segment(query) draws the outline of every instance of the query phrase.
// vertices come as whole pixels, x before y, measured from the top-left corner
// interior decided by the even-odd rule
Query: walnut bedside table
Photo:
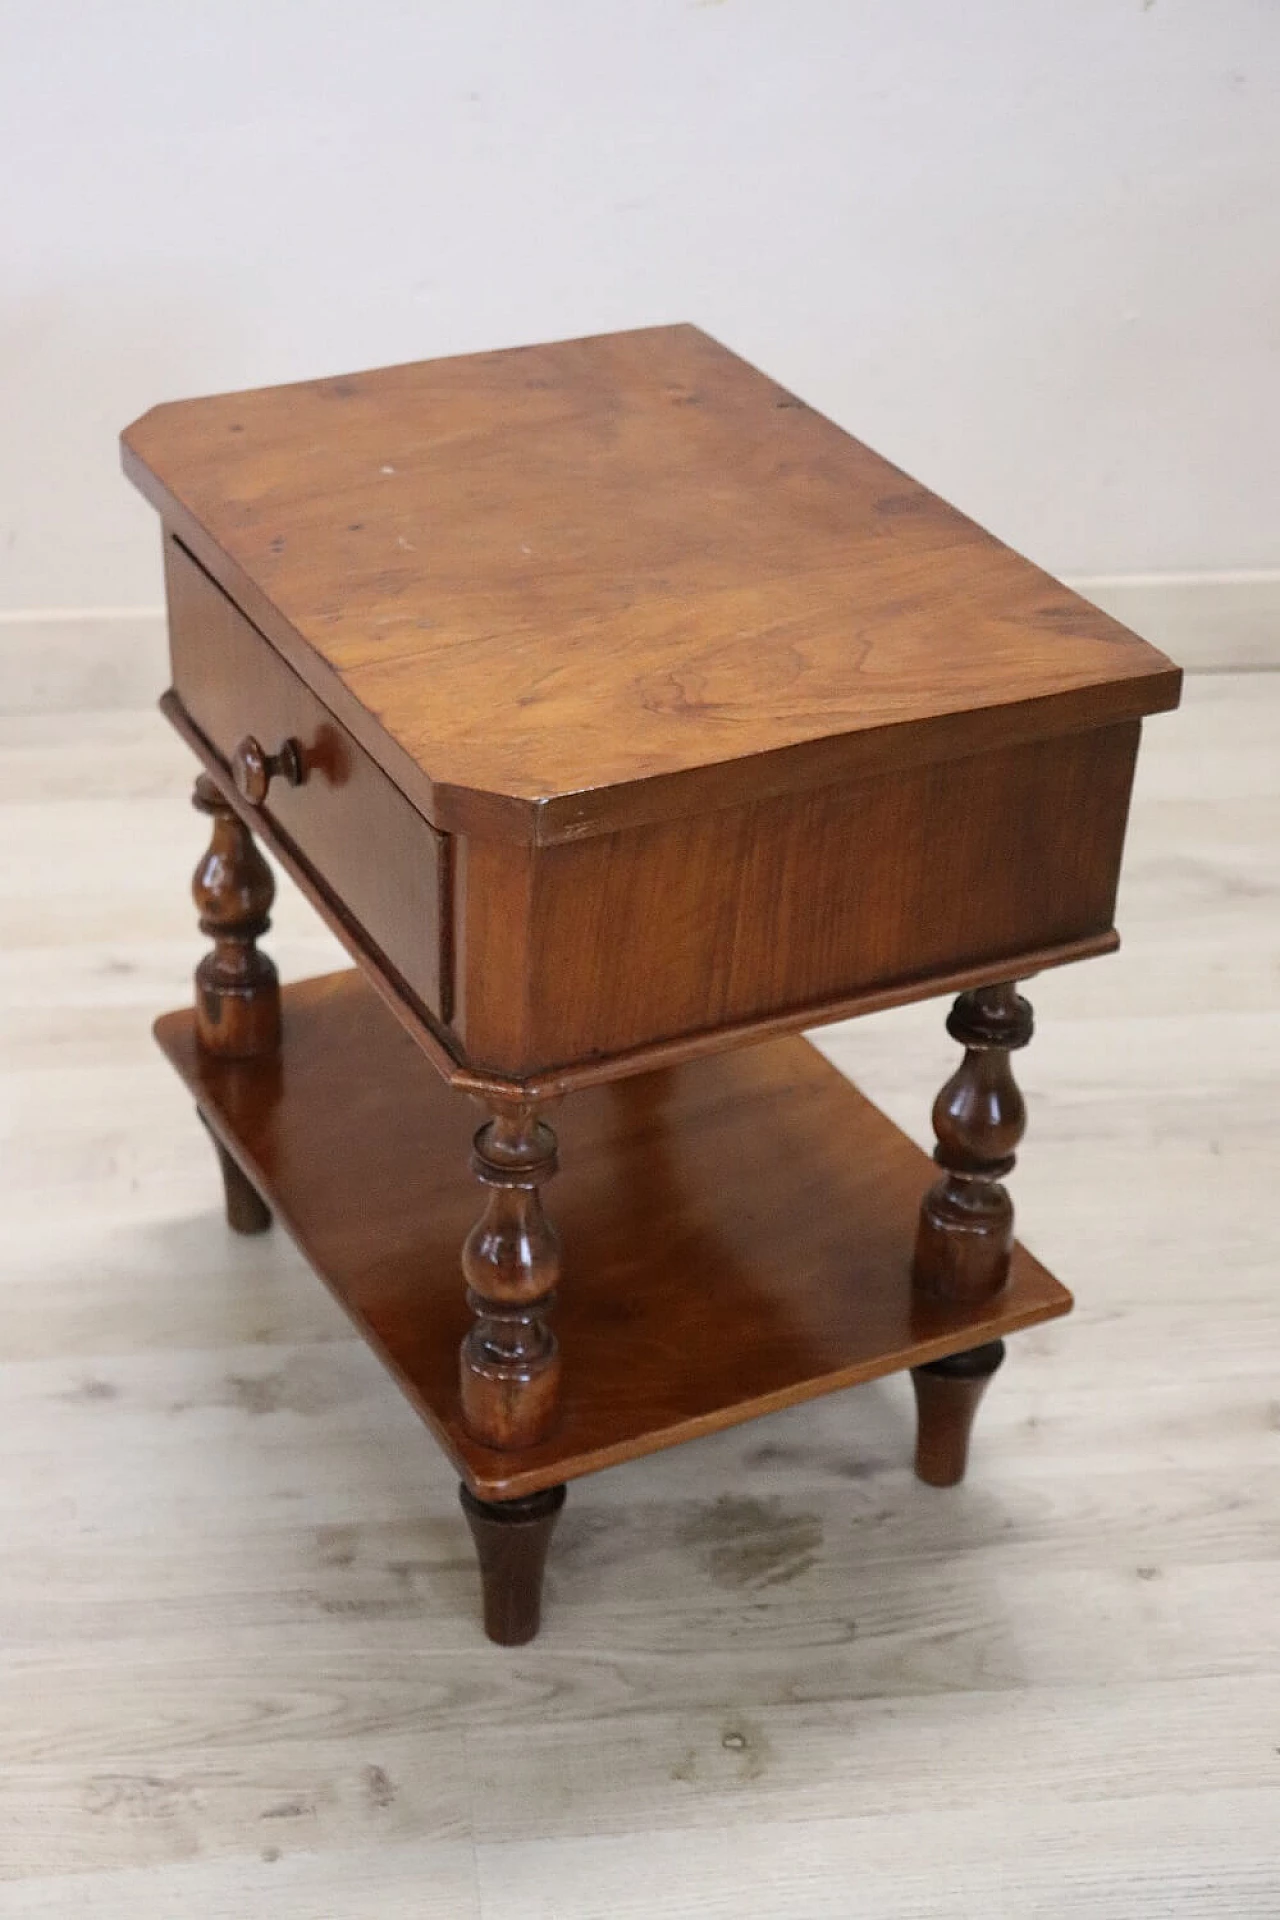
[[[1013,1239],[1007,1176],[1025,1120],[1009,1059],[1032,1035],[1017,979],[1115,947],[1112,916],[1141,717],[1177,705],[1180,673],[1161,655],[694,328],[672,326],[160,406],[124,434],[125,469],[163,515],[173,683],[161,707],[203,763],[195,797],[213,832],[193,888],[210,951],[197,970],[194,1009],[162,1017],[156,1032],[215,1140],[233,1228],[256,1232],[278,1214],[454,1461],[480,1558],[487,1632],[509,1644],[535,1633],[547,1544],[569,1478],[897,1369],[911,1368],[919,1406],[918,1473],[939,1486],[962,1477],[972,1414],[1010,1333],[1068,1310],[1071,1296]],[[798,1035],[798,1029],[946,991],[959,991],[948,1025],[964,1057],[935,1104],[936,1168]],[[273,884],[253,836],[268,847],[352,953],[358,968],[285,989],[259,947]]]

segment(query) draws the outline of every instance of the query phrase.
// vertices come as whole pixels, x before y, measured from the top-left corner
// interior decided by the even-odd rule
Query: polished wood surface
[[[974,1304],[996,1294],[1007,1284],[1014,1243],[1014,1208],[1003,1180],[1015,1166],[1015,1151],[1026,1128],[1025,1104],[1012,1072],[1010,1053],[1027,1045],[1033,1033],[1033,1010],[1011,982],[971,990],[958,997],[947,1020],[948,1032],[965,1047],[964,1057],[934,1102],[935,1158],[944,1171],[922,1201],[913,1265],[915,1287],[922,1298]]]
[[[966,967],[998,974],[1020,955],[1061,945],[1109,941],[1140,728],[1128,723],[796,795],[785,795],[553,847],[527,849],[492,840],[462,842],[456,870],[456,1046],[472,1067],[540,1078],[558,1068],[739,1026],[778,1010],[809,1009],[804,1024],[816,1024],[830,1004],[921,978],[936,983]]]
[[[222,771],[230,773],[252,823],[273,828],[328,906],[329,915],[354,923],[361,945],[388,966],[425,1011],[447,1017],[449,986],[448,846],[208,575],[176,542],[167,540],[165,551],[173,689],[171,695]],[[297,746],[296,779],[277,762],[292,757],[291,742]]]
[[[459,1358],[461,1413],[471,1437],[487,1445],[507,1450],[524,1448],[543,1439],[554,1429],[559,1411],[560,1353],[549,1319],[554,1309],[561,1262],[560,1240],[543,1207],[539,1190],[557,1171],[557,1137],[531,1106],[501,1108],[474,1136],[471,1169],[487,1192],[483,1214],[463,1243],[461,1261],[473,1323],[462,1340]]]
[[[1177,703],[1179,673],[1157,652],[699,331],[683,325],[439,361],[157,407],[124,434],[125,466],[180,539],[349,731],[439,829],[547,843],[1137,718]]]
[[[489,1639],[503,1646],[523,1645],[535,1637],[540,1627],[542,1584],[554,1526],[565,1504],[566,1488],[561,1484],[519,1499],[500,1502],[481,1501],[463,1484],[460,1489],[461,1505],[476,1547],[481,1579],[484,1629]]]
[[[1176,702],[1179,676],[1168,662],[692,328],[677,326],[158,408],[125,436],[130,467],[164,511],[174,685],[161,703],[228,796],[283,859],[450,1082],[525,1101],[896,1001],[1033,973],[1060,960],[1108,950],[1141,715]]]
[[[955,1486],[964,1478],[974,1417],[989,1383],[1005,1358],[1005,1344],[1000,1340],[912,1368],[918,1422],[915,1468],[918,1479],[940,1488]]]
[[[200,960],[195,973],[195,1020],[200,1046],[224,1058],[246,1058],[274,1054],[280,1039],[280,1001],[278,977],[273,962],[255,944],[270,925],[269,914],[275,891],[271,871],[247,829],[206,775],[200,775],[195,784],[193,806],[211,820],[211,840],[192,877],[192,895],[198,911],[200,931],[212,939],[214,947]]]
[[[307,752],[298,740],[292,737],[286,738],[275,752],[267,752],[252,735],[246,735],[237,746],[232,757],[232,771],[237,790],[252,807],[261,807],[267,798],[273,779],[282,778],[293,787],[304,785],[309,769]]]
[[[570,1096],[555,1115],[562,1162],[553,1197],[565,1262],[555,1323],[563,1357],[562,1416],[551,1437],[514,1455],[475,1442],[461,1418],[456,1354],[469,1324],[458,1254],[475,1218],[475,1187],[467,1169],[476,1112],[447,1089],[356,973],[341,973],[287,988],[281,1067],[217,1062],[197,1046],[190,1013],[165,1015],[156,1036],[214,1127],[230,1138],[255,1183],[420,1410],[479,1498],[513,1498],[780,1407],[978,1344],[1067,1311],[1071,1297],[1028,1253],[1016,1248],[1009,1284],[997,1300],[966,1309],[912,1300],[911,1237],[930,1162],[806,1043],[788,1038]]]
[[[168,721],[204,764],[233,811],[238,810],[361,968],[362,973],[449,1085],[491,1101],[548,1101],[569,1091],[696,1058],[725,1047],[752,1043],[829,1022],[880,1011],[989,981],[994,976],[1028,978],[1042,971],[1114,952],[1120,943],[1115,929],[986,961],[931,971],[914,970],[891,984],[857,991],[815,1004],[788,1006],[668,1040],[592,1055],[574,1063],[523,1075],[474,1065],[464,1056],[459,1035],[469,1015],[461,1006],[451,1026],[435,1019],[299,853],[291,839],[277,830],[264,810],[251,808],[239,794],[230,774],[170,691],[159,703]],[[498,847],[490,873],[510,883],[483,891],[461,879],[472,912],[483,898],[490,902],[490,913],[480,920],[484,938],[465,932],[475,952],[488,951],[495,965],[511,970],[511,947],[526,938],[527,905],[520,865],[531,857],[527,849]],[[467,858],[468,842],[456,842],[459,874]],[[487,996],[492,1015],[501,1017],[501,1001]],[[518,1005],[523,1005],[527,989],[522,981],[517,990]],[[772,913],[774,904],[764,899],[761,912]]]
[[[126,435],[127,463],[164,511],[174,682],[163,707],[207,763],[201,791],[246,874],[247,825],[283,852],[372,977],[337,975],[290,989],[284,1050],[202,1045],[209,1010],[166,1016],[156,1031],[223,1149],[229,1208],[274,1208],[461,1469],[492,1639],[516,1645],[536,1632],[547,1543],[569,1479],[905,1367],[916,1374],[919,1473],[941,1485],[961,1477],[976,1402],[1009,1333],[1067,1311],[1070,1296],[1014,1243],[1005,1175],[1024,1121],[1007,1054],[1030,1035],[1030,1011],[1008,982],[1043,960],[1107,948],[1142,716],[1176,703],[1179,677],[1169,663],[692,329],[659,330],[157,410]],[[934,1109],[943,1179],[927,1192],[923,1156],[800,1039],[725,1051],[761,1024],[826,1018],[864,996],[926,994],[958,975],[972,979],[951,1017],[966,1056]],[[478,1222],[466,1179],[468,1113],[430,1065],[487,1096],[468,1162],[486,1197]],[[541,1089],[590,1077],[555,1114],[566,1152],[551,1225],[541,1191],[561,1165]],[[218,939],[250,955],[264,912]]]
[[[266,1232],[272,1225],[272,1214],[223,1142],[210,1129],[203,1113],[197,1108],[197,1116],[210,1134],[223,1180],[226,1220],[233,1231],[243,1235],[252,1235]]]

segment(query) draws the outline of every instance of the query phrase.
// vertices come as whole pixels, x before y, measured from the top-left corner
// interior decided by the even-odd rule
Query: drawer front
[[[448,840],[435,831],[183,547],[169,536],[164,549],[174,689],[191,721],[228,766],[239,743],[250,734],[271,754],[291,737],[301,743],[307,766],[307,778],[299,788],[274,778],[261,811],[295,848],[323,900],[334,903],[333,919],[355,924],[363,937],[431,1014],[448,1019],[448,978],[442,950],[442,929],[447,928]]]

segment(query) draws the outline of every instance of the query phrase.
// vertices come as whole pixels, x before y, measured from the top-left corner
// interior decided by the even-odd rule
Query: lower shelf
[[[199,1051],[190,1012],[169,1013],[156,1024],[157,1039],[211,1124],[420,1411],[474,1493],[489,1500],[515,1497],[821,1394],[976,1345],[1067,1312],[1072,1296],[1020,1246],[1006,1291],[982,1308],[957,1311],[913,1303],[908,1269],[919,1200],[936,1171],[929,1160],[803,1039],[791,1036],[572,1094],[552,1113],[563,1169],[544,1193],[565,1249],[556,1325],[563,1353],[563,1419],[552,1438],[516,1456],[477,1445],[459,1423],[457,1350],[467,1324],[458,1253],[483,1204],[467,1160],[481,1110],[447,1086],[360,976],[348,970],[285,990],[283,1053],[269,1062],[221,1062]]]

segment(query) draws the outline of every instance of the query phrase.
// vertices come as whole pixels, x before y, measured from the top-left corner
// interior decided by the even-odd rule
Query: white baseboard
[[[141,707],[152,704],[169,683],[165,615],[159,608],[66,610],[0,613],[0,713]]]
[[[1229,574],[1175,574],[1072,578],[1069,585],[1165,652],[1189,672],[1280,669],[1280,570]]]
[[[27,611],[0,613],[0,713],[139,707],[154,703],[168,683],[164,614],[159,608]],[[1069,584],[1162,649],[1191,672],[1280,669],[1280,572],[1223,575],[1139,575],[1073,579]]]

